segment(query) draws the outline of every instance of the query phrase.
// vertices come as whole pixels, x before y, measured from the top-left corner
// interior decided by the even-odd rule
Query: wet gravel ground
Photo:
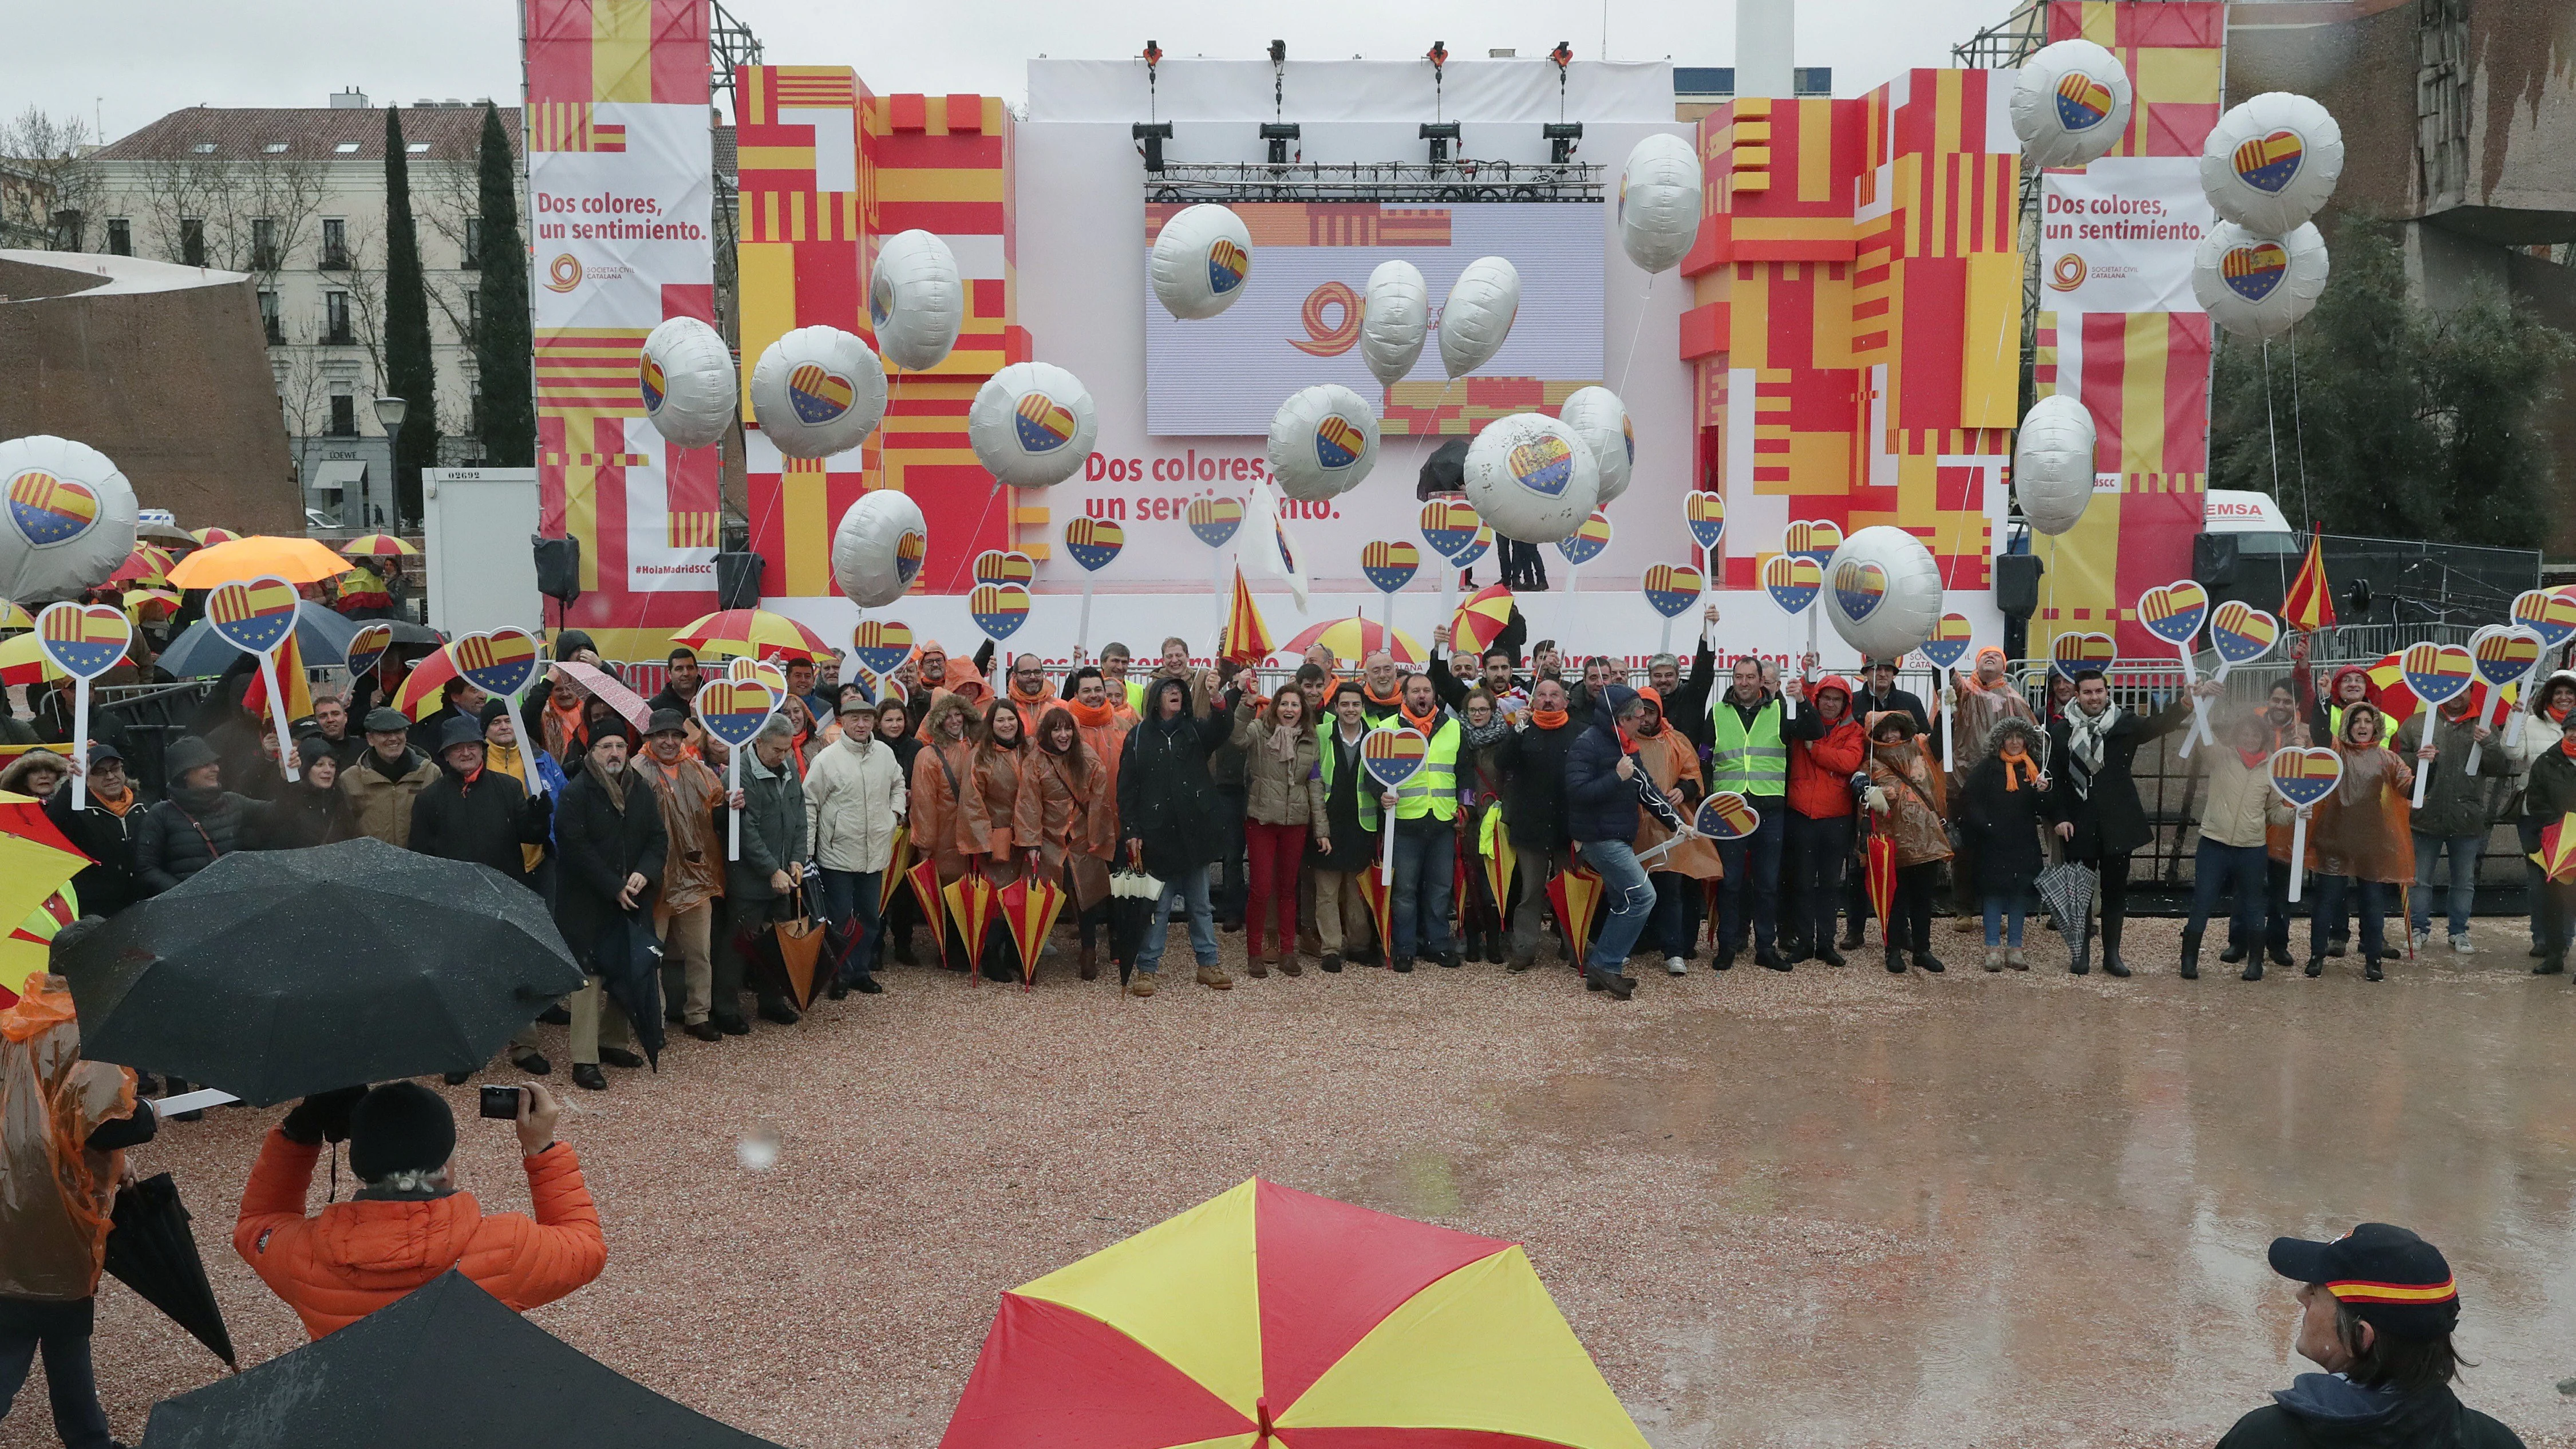
[[[2034,932],[2036,970],[1987,976],[1969,936],[1938,925],[1952,970],[1892,978],[1876,963],[1671,978],[1640,957],[1636,1000],[1612,1004],[1557,966],[1514,977],[1493,965],[1242,980],[1241,935],[1222,936],[1234,990],[1192,985],[1178,933],[1151,1001],[1074,979],[1070,935],[1031,993],[898,966],[885,995],[821,1004],[805,1023],[707,1045],[676,1038],[658,1074],[612,1070],[609,1093],[577,1093],[561,1135],[579,1149],[610,1236],[606,1275],[533,1321],[661,1393],[788,1446],[934,1445],[1003,1292],[1255,1176],[1522,1243],[1612,1384],[1658,1449],[1728,1445],[2202,1445],[2291,1374],[2289,1289],[2260,1260],[2276,1231],[2331,1236],[2365,1216],[2412,1224],[2448,1249],[2468,1299],[2469,1397],[2539,1445],[2576,1445],[2576,1404],[2552,1387],[2576,1368],[2563,1340],[2576,1199],[2576,986],[2530,979],[2508,922],[2481,922],[2489,955],[2397,965],[2376,985],[2345,959],[2320,980],[2173,979],[2174,921],[2131,927],[2132,981],[2068,977],[2057,939]],[[296,1346],[298,1325],[230,1251],[229,1224],[258,1137],[280,1112],[220,1109],[134,1154],[138,1171],[176,1173],[245,1365]],[[215,1360],[112,1281],[100,1296],[97,1367],[119,1436],[139,1440],[150,1403],[217,1377]],[[460,1180],[492,1209],[526,1208],[508,1126],[475,1119],[472,1083],[447,1092],[460,1117]],[[0,1429],[0,1446],[51,1444],[37,1373]],[[751,1171],[740,1147],[774,1133],[775,1166]],[[543,1028],[561,1084],[562,1030]]]

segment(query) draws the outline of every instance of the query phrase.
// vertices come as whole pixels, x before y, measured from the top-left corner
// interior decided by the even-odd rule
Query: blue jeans
[[[1749,837],[1716,843],[1724,870],[1720,894],[1719,950],[1730,953],[1742,948],[1746,936],[1745,897],[1750,886],[1752,939],[1758,950],[1774,949],[1777,934],[1778,886],[1785,835],[1786,797],[1769,796],[1750,799],[1760,816],[1759,828]]]
[[[2022,893],[2007,896],[1985,896],[1982,900],[1985,945],[1990,949],[2005,946],[2015,949],[2022,948],[2025,922],[2025,903]]]
[[[2203,838],[2196,847],[2194,897],[2184,934],[2196,938],[2202,934],[2223,893],[2233,887],[2234,912],[2229,925],[2228,943],[2252,952],[2261,950],[2265,928],[2265,914],[2270,892],[2270,863],[2265,845],[2231,846]],[[2283,922],[2283,939],[2286,944],[2286,916]]]
[[[1453,948],[1448,922],[1455,867],[1455,837],[1452,823],[1429,815],[1395,822],[1390,912],[1391,956],[1409,962],[1419,952],[1427,956],[1444,955]]]
[[[819,873],[824,917],[840,932],[847,946],[838,956],[838,978],[845,986],[870,973],[874,964],[879,924],[880,872],[852,872],[823,867]]]
[[[2322,957],[2332,924],[2347,921],[2347,899],[2357,886],[2361,938],[2365,963],[2375,962],[2384,944],[2383,919],[2385,885],[2379,881],[2340,876],[2308,879],[2304,884],[2317,888],[2311,921],[2310,948],[2312,959]]]
[[[1585,970],[1606,975],[1618,975],[1653,913],[1657,894],[1627,841],[1609,840],[1579,842],[1581,860],[1602,878],[1604,894],[1610,911],[1597,938],[1584,953]]]
[[[1142,973],[1156,973],[1166,944],[1168,920],[1175,909],[1186,907],[1190,942],[1199,966],[1217,965],[1218,949],[1209,897],[1210,866],[1194,868],[1168,884],[1155,905],[1153,916],[1134,967]]]
[[[2449,860],[2448,899],[2447,909],[2449,934],[2455,938],[2468,935],[2478,859],[2484,843],[2484,835],[2442,837],[2412,831],[2416,865],[2415,887],[2411,899],[2410,926],[2420,934],[2428,929],[2434,894],[2434,872],[2437,858],[2447,849]]]
[[[2268,949],[2277,963],[2289,964],[2289,930],[2293,914],[2287,896],[2289,869],[2287,862],[2270,860],[2266,859],[2266,898],[2267,920],[2261,948]],[[2243,946],[2250,952],[2258,948],[2257,943],[2249,939],[2229,943]]]

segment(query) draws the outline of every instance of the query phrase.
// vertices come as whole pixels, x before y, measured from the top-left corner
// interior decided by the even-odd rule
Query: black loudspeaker
[[[2239,536],[2235,534],[2202,532],[2193,538],[2192,578],[2207,588],[2220,588],[2234,585],[2238,581],[2239,558]]]
[[[2039,579],[2044,570],[2040,558],[2029,554],[2003,554],[1993,559],[1994,595],[1998,608],[2008,616],[2025,618],[2036,610],[2039,600]]]
[[[538,591],[569,607],[582,594],[579,583],[581,547],[578,537],[552,538],[532,536]]]
[[[721,610],[758,608],[761,597],[760,589],[764,560],[759,552],[721,552],[715,558],[717,607]]]

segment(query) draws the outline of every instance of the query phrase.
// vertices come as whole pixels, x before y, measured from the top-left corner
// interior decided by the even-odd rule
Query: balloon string
[[[1625,385],[1633,365],[1634,357],[1642,332],[1642,327],[1646,318],[1656,274],[1648,273],[1645,290],[1641,293],[1636,322],[1632,332],[1631,344],[1621,370],[1617,389],[1624,397]]]
[[[2280,479],[2277,454],[2277,425],[2273,402],[2273,387],[2269,367],[2269,338],[2262,342],[2262,366],[2266,400],[2267,432],[2273,495],[2277,498],[2280,491]],[[2306,524],[2307,501],[2303,493],[2303,512],[2302,525]]]
[[[2303,422],[2300,401],[2300,386],[2295,326],[2289,333],[2292,366],[2294,426],[2294,448],[2301,482],[2303,515],[2311,515],[2304,455]]]

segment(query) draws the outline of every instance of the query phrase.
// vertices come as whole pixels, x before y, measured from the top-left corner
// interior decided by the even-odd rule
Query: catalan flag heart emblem
[[[1031,608],[1031,597],[1025,588],[1015,583],[978,585],[969,595],[970,616],[979,628],[997,643],[1007,639],[1025,623]]]
[[[2532,631],[2542,639],[2546,647],[2555,648],[2576,637],[2576,599],[2558,591],[2534,589],[2522,592],[2514,601],[2510,612],[2514,622]]]
[[[2179,649],[2191,647],[2207,618],[2210,602],[2206,589],[2195,580],[2182,580],[2149,589],[2140,596],[2136,612],[2139,624],[2160,641]]]
[[[2478,677],[2492,688],[2501,689],[2525,677],[2537,663],[2543,650],[2539,636],[2523,629],[2489,625],[2473,634],[2470,647]]]
[[[2209,625],[2211,641],[2223,661],[2230,665],[2249,663],[2267,654],[2278,640],[2279,621],[2270,613],[2236,601],[2230,601],[2218,606],[2211,616]]]
[[[1604,512],[1596,510],[1573,533],[1558,541],[1557,547],[1570,566],[1581,567],[1599,556],[1609,545],[1613,536],[1612,524]]]
[[[1642,576],[1641,587],[1651,607],[1664,618],[1676,618],[1696,604],[1704,593],[1705,577],[1698,568],[1688,565],[1657,564],[1649,567]]]
[[[1027,555],[1015,551],[987,550],[977,556],[973,564],[973,576],[979,584],[1028,584],[1033,580],[1034,563]]]
[[[2052,669],[2061,676],[2070,679],[2086,669],[2107,670],[2116,656],[2116,643],[2110,636],[2096,632],[2061,633],[2051,643]]]
[[[1839,525],[1830,521],[1791,521],[1784,532],[1783,552],[1812,561],[1821,567],[1844,541],[1843,532]]]
[[[82,679],[96,679],[124,658],[132,638],[132,623],[121,609],[103,604],[84,605],[66,601],[49,606],[37,618],[39,645],[46,658],[66,674]]]
[[[2339,784],[2343,768],[2341,759],[2331,747],[2281,748],[2270,759],[2270,779],[2272,788],[2286,802],[2295,807],[2313,806],[2326,798]]]
[[[1714,550],[1723,539],[1726,521],[1725,499],[1722,493],[1696,490],[1684,494],[1684,509],[1686,522],[1695,541],[1704,549]]]
[[[2419,699],[2436,706],[2446,703],[2471,687],[2475,672],[2474,660],[2467,648],[2422,642],[2407,647],[2400,655],[2400,671],[2405,684]]]
[[[782,694],[761,683],[727,678],[712,681],[701,687],[696,699],[697,712],[707,731],[732,749],[746,747],[777,707]]]
[[[1418,515],[1418,528],[1425,542],[1441,557],[1463,568],[1482,552],[1477,542],[1484,525],[1473,506],[1460,499],[1442,498],[1425,503]]]
[[[791,373],[788,382],[788,395],[792,410],[799,420],[809,425],[822,425],[835,420],[851,407],[855,394],[855,384],[816,363],[798,365]]]
[[[883,675],[899,667],[912,653],[914,636],[908,625],[895,621],[866,620],[857,625],[853,633],[853,656],[860,665],[876,674]]]
[[[1039,454],[1051,452],[1070,441],[1078,427],[1072,412],[1043,392],[1032,390],[1021,397],[1014,414],[1015,435],[1020,446],[1026,453]]]
[[[465,635],[454,641],[449,650],[460,675],[488,695],[513,697],[525,690],[535,673],[540,652],[537,640],[525,630],[513,628]]]
[[[1970,621],[1961,613],[1945,613],[1936,621],[1933,631],[1922,647],[1922,652],[1935,668],[1944,671],[1956,668],[1966,657],[1971,646],[1972,630]]]
[[[1421,769],[1426,759],[1428,746],[1426,738],[1417,730],[1408,728],[1377,729],[1364,737],[1361,748],[1363,768],[1386,790],[1396,790]]]
[[[907,586],[918,575],[926,557],[927,535],[917,530],[906,532],[899,537],[895,551],[895,564],[899,581]]]
[[[1096,572],[1108,566],[1122,552],[1124,541],[1123,529],[1118,523],[1078,516],[1067,524],[1065,535],[1067,551],[1085,571]]]
[[[640,388],[644,409],[649,414],[657,412],[667,396],[664,370],[658,359],[648,354],[643,356],[640,363]]]
[[[1412,543],[1401,541],[1374,541],[1363,546],[1361,561],[1364,575],[1373,586],[1383,593],[1391,594],[1402,590],[1416,574],[1419,564],[1419,551]]]
[[[1834,578],[1835,598],[1844,615],[1855,623],[1866,620],[1884,602],[1888,578],[1883,567],[1875,562],[1847,560],[1836,568]]]
[[[2114,104],[2114,98],[2109,88],[2091,76],[2078,72],[2071,72],[2059,80],[2055,99],[2059,124],[2068,131],[2082,131],[2098,124],[2110,114]]]
[[[1244,248],[1228,238],[1219,238],[1211,244],[1207,256],[1208,276],[1211,292],[1222,297],[1242,284],[1248,274],[1251,258]]]
[[[1201,498],[1190,501],[1184,513],[1190,531],[1209,548],[1221,548],[1234,537],[1244,517],[1242,501],[1232,498]]]
[[[1821,568],[1815,560],[1789,553],[1781,553],[1764,560],[1762,570],[1763,588],[1783,611],[1795,615],[1813,605],[1821,589]]]
[[[1718,840],[1742,839],[1752,836],[1760,826],[1759,812],[1739,794],[1731,791],[1721,791],[1708,796],[1701,804],[1694,820],[1694,828],[1702,834]]]
[[[759,683],[768,689],[782,700],[788,692],[784,670],[776,663],[744,656],[734,656],[728,663],[725,678],[738,683]]]
[[[1513,447],[1507,455],[1506,468],[1520,486],[1549,498],[1561,496],[1569,484],[1573,470],[1573,453],[1566,440],[1552,433],[1536,436]]]
[[[294,627],[299,599],[295,587],[281,578],[265,577],[249,581],[224,584],[208,592],[205,617],[216,635],[245,653],[265,654],[280,646]]]
[[[85,533],[97,520],[100,505],[94,492],[82,484],[31,468],[12,477],[6,491],[9,517],[30,545],[42,548],[70,542]]]
[[[2277,242],[2266,240],[2252,245],[2229,248],[2221,257],[2221,279],[2230,290],[2250,302],[2260,302],[2269,296],[2287,273],[2287,253]]]
[[[2296,177],[2304,156],[2303,140],[2296,132],[2284,129],[2242,142],[2233,153],[2232,164],[2235,174],[2248,185],[2269,194],[2279,194]]]
[[[1349,466],[1357,461],[1365,449],[1365,438],[1362,430],[1338,414],[1327,414],[1317,425],[1315,431],[1315,449],[1319,465],[1328,470],[1338,470]]]
[[[389,625],[382,623],[363,625],[352,638],[346,656],[346,665],[353,679],[363,677],[376,668],[392,643],[392,632]]]

